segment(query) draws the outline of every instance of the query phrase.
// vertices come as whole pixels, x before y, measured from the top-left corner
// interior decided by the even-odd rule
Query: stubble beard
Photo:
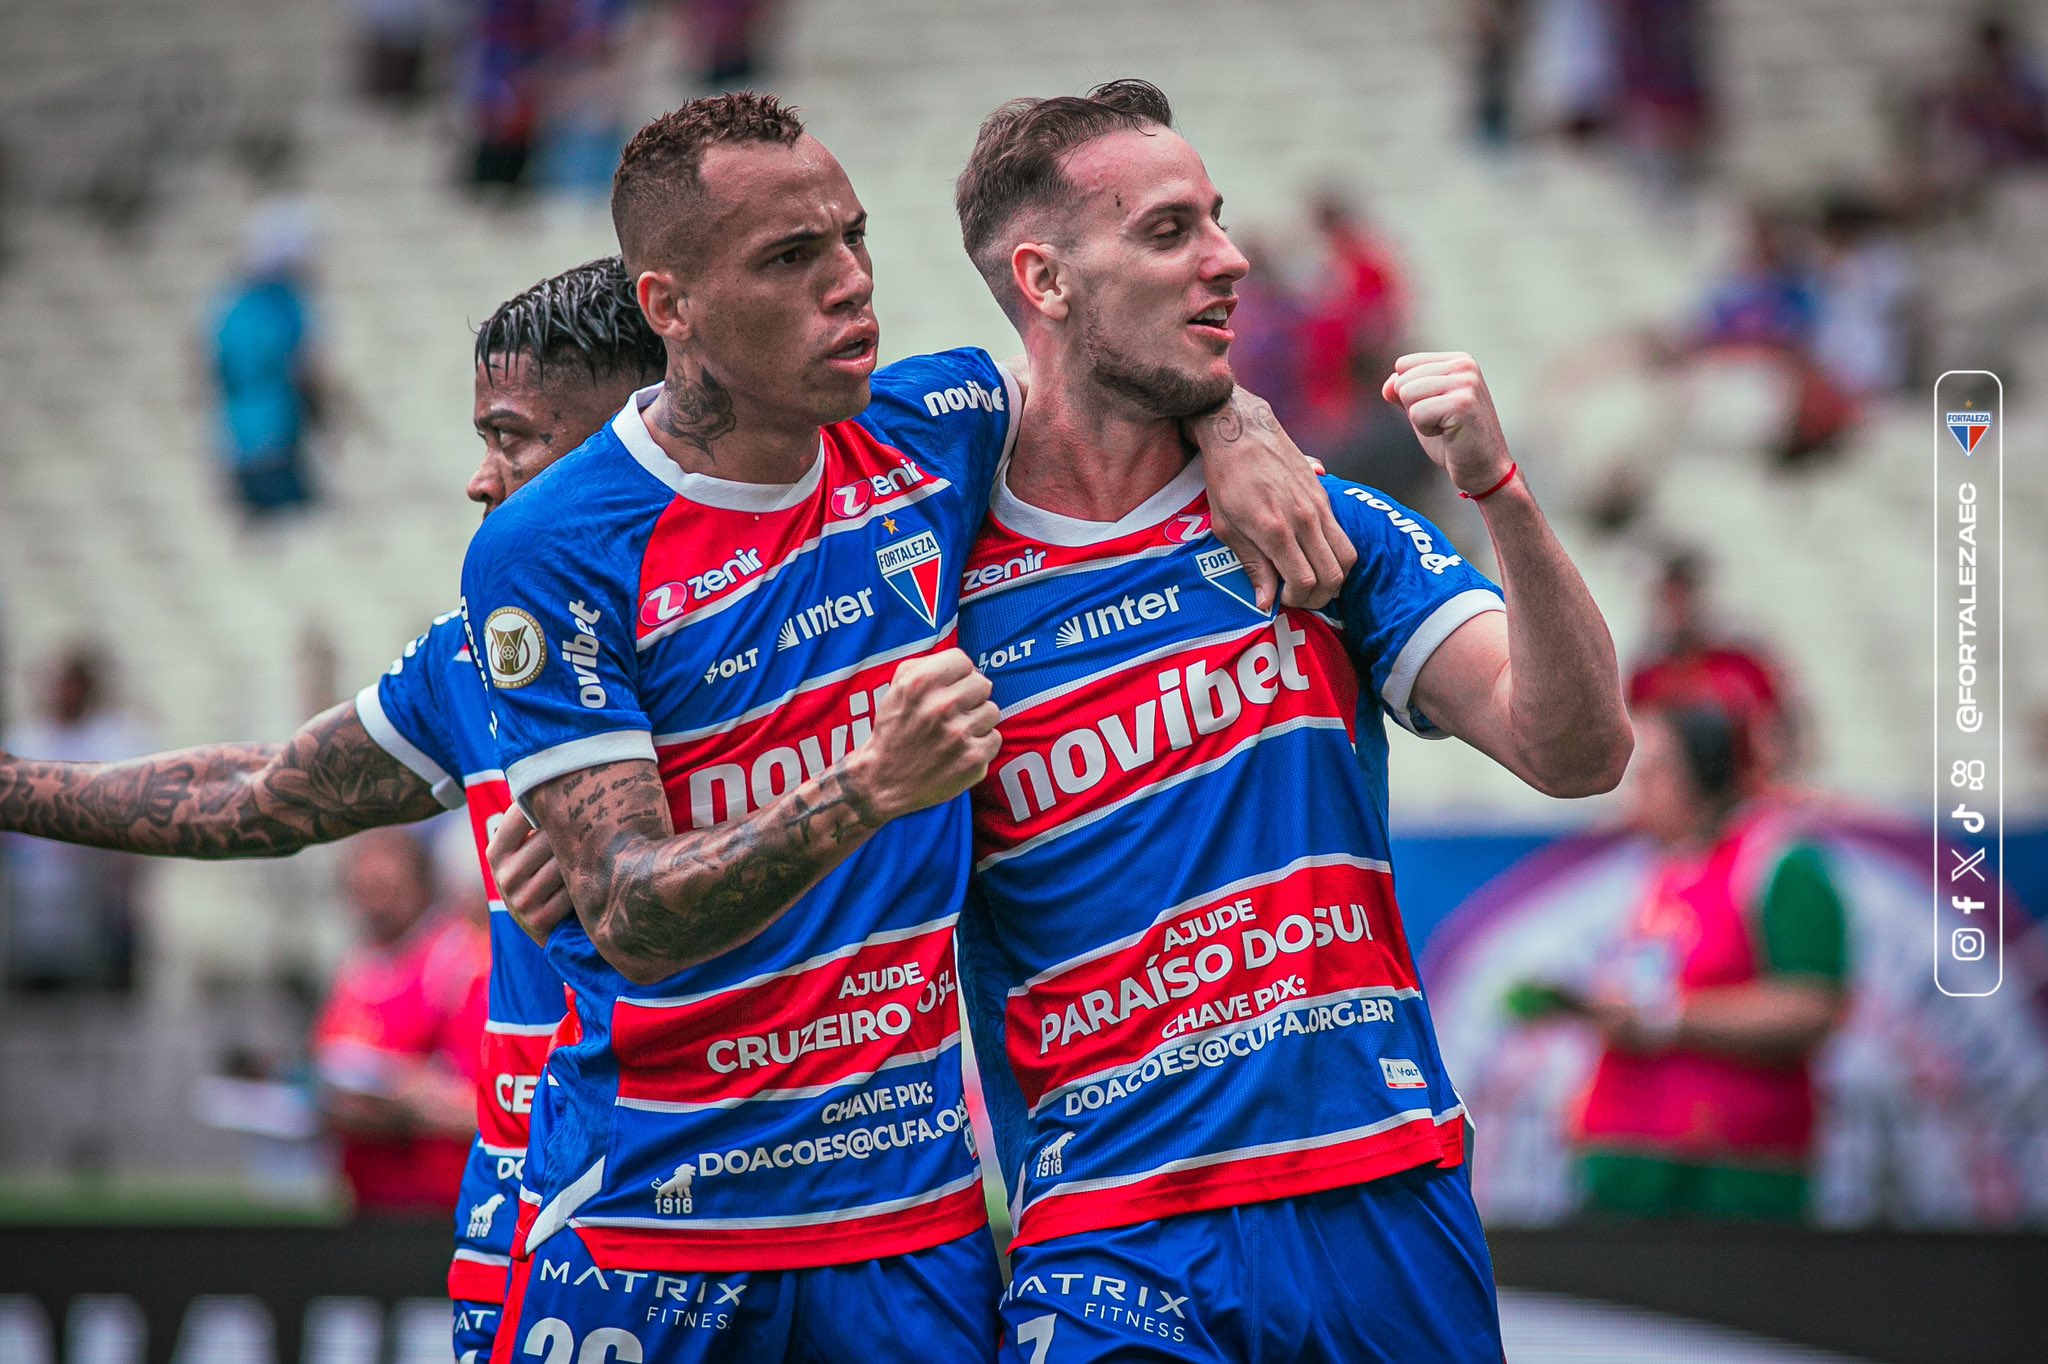
[[[1214,378],[1190,375],[1162,365],[1146,365],[1123,351],[1092,316],[1083,324],[1082,345],[1093,378],[1105,389],[1126,398],[1158,417],[1177,421],[1213,411],[1229,398],[1236,384],[1229,374]]]

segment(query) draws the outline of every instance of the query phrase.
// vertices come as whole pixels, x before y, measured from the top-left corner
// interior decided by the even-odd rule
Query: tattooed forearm
[[[1217,445],[1233,444],[1243,439],[1250,430],[1270,434],[1280,430],[1269,403],[1240,387],[1234,389],[1228,399],[1212,412],[1187,420],[1188,431],[1205,449]]]
[[[553,843],[578,913],[602,955],[629,978],[646,984],[735,947],[757,935],[879,828],[883,820],[837,769],[801,785],[755,814],[681,838],[672,835],[658,770],[648,762],[608,764],[563,778],[528,795],[528,803]]]
[[[671,436],[695,446],[715,464],[714,441],[736,429],[736,420],[730,393],[707,371],[693,378],[681,372],[671,372],[664,383],[664,399],[659,417],[662,429]]]
[[[282,856],[371,827],[421,820],[441,810],[428,785],[385,752],[365,731],[351,703],[344,703],[311,721],[285,744],[238,743],[214,745],[111,763],[59,763],[0,756],[0,828],[70,843],[141,853],[202,859]]]

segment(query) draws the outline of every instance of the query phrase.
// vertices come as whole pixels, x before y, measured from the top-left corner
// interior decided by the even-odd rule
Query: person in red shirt
[[[485,1015],[488,944],[483,928],[454,912],[436,912],[432,862],[423,844],[401,829],[380,829],[352,839],[345,871],[345,893],[361,939],[343,960],[314,1031],[313,1050],[323,1116],[340,1138],[342,1171],[358,1215],[444,1215],[456,1198],[475,1125],[474,1090]]]

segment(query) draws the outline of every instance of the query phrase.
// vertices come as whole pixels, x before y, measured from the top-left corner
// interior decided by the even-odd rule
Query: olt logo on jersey
[[[927,530],[876,550],[877,562],[886,583],[930,625],[936,625],[942,567],[940,546],[934,534]]]

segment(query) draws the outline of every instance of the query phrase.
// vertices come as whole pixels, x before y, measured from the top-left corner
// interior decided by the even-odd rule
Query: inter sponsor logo
[[[1178,586],[1171,586],[1160,592],[1149,592],[1137,597],[1127,594],[1118,601],[1107,604],[1063,621],[1056,629],[1055,642],[1057,648],[1071,647],[1085,641],[1105,638],[1144,622],[1154,621],[1179,611]]]
[[[1196,739],[1231,727],[1252,707],[1269,707],[1284,691],[1309,692],[1312,684],[1297,655],[1308,636],[1283,616],[1275,621],[1274,633],[1240,652],[1233,667],[1216,668],[1198,661],[1157,674],[1159,696],[1063,733],[1044,749],[1024,752],[997,769],[998,784],[1012,820],[1021,822],[1098,787],[1112,772],[1135,773],[1174,751],[1192,748]]]
[[[873,616],[872,589],[862,589],[857,592],[832,596],[788,618],[779,629],[777,636],[777,651],[784,651],[815,639],[833,630]]]

